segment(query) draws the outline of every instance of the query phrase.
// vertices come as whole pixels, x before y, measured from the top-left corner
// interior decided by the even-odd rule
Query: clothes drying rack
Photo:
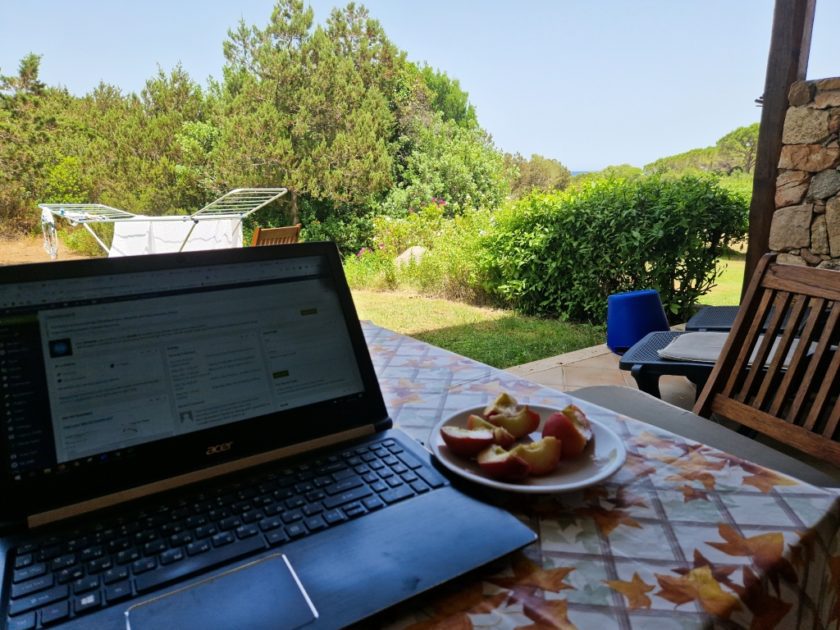
[[[162,216],[155,216],[136,214],[102,204],[83,203],[79,204],[38,204],[41,211],[41,224],[44,237],[44,246],[51,259],[57,258],[58,242],[55,220],[56,216],[69,221],[71,225],[82,225],[110,257],[111,249],[92,228],[92,224],[111,223],[139,219],[151,222],[161,222],[176,221],[193,223],[183,239],[177,251],[183,251],[199,222],[229,219],[238,219],[238,225],[245,218],[287,193],[287,188],[239,188],[229,192],[190,215]]]

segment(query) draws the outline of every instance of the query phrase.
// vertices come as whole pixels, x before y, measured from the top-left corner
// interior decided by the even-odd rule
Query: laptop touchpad
[[[318,614],[285,555],[275,554],[259,560],[237,566],[207,579],[135,604],[125,610],[127,630],[145,630],[167,628],[211,630],[227,630],[231,628],[268,629],[294,629],[305,625],[317,618]]]

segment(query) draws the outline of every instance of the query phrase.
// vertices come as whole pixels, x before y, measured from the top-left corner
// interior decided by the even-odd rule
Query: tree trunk
[[[296,225],[299,221],[299,215],[297,201],[297,190],[290,190],[290,206],[291,224]]]

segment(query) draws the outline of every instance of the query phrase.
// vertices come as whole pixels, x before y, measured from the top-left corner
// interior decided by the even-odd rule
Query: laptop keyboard
[[[103,608],[199,573],[358,517],[445,484],[440,474],[401,447],[394,439],[387,438],[312,461],[185,496],[160,505],[74,531],[17,547],[14,554],[7,623],[10,630],[27,630],[56,623]]]

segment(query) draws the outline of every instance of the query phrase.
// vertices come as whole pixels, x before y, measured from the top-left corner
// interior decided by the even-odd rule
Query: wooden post
[[[775,205],[775,192],[778,164],[782,146],[782,135],[790,87],[796,80],[804,80],[806,76],[816,0],[776,0],[775,6],[762,109],[749,217],[748,245],[744,279],[742,286],[742,298],[760,258],[769,250],[769,236]]]

